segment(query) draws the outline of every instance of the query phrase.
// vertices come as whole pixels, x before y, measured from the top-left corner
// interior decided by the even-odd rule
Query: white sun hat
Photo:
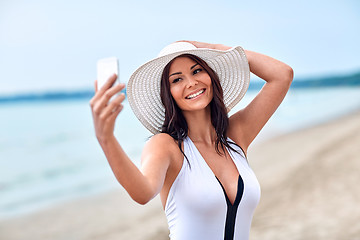
[[[160,133],[165,119],[165,109],[161,101],[160,92],[160,83],[163,70],[168,63],[173,59],[183,54],[192,54],[202,59],[215,71],[219,78],[223,91],[224,104],[229,112],[243,97],[248,89],[250,77],[249,65],[244,50],[239,46],[225,51],[205,48],[197,48],[189,42],[176,42],[167,46],[159,52],[158,57],[140,66],[131,76],[128,82],[127,89],[127,95],[129,103],[135,115],[140,121],[151,133],[155,134]]]

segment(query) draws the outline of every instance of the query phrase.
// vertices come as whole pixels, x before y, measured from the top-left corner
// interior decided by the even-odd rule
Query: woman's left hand
[[[230,49],[231,47],[221,44],[214,44],[201,42],[195,41],[183,40],[178,41],[176,42],[186,42],[190,43],[196,47],[199,48],[204,48],[220,50],[224,51]]]

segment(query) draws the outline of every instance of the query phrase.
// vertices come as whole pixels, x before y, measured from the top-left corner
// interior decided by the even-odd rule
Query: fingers
[[[109,116],[108,115],[108,119],[110,122],[114,122],[119,113],[122,111],[123,107],[122,103],[121,105],[118,106],[114,109],[113,110]]]
[[[125,88],[125,84],[121,83],[122,84],[119,84],[110,88],[111,89],[106,90],[101,97],[98,102],[99,106],[99,107],[103,108],[104,107],[108,104],[110,100],[115,94],[119,92],[123,89]]]
[[[197,46],[195,41],[183,40],[179,40],[175,42],[186,42],[191,44],[198,48],[198,46]]]
[[[106,91],[108,89],[113,85],[117,78],[117,76],[118,75],[114,74],[113,75],[109,77],[109,78],[100,89],[102,91]]]
[[[123,93],[121,93],[121,94],[108,104],[101,113],[99,117],[101,118],[99,119],[105,120],[111,116],[114,116],[115,114],[115,119],[120,112],[123,108],[122,102],[123,102],[125,98],[125,94]]]
[[[180,40],[175,42],[187,42],[193,45],[198,48],[208,48],[207,46],[211,44],[209,44],[200,42],[187,40]]]
[[[109,101],[111,97],[115,95],[118,91],[119,92],[126,87],[124,83],[120,83],[106,90],[103,89],[105,88],[102,88],[96,92],[95,96],[90,100],[90,105],[92,109],[96,112],[101,111],[101,109],[105,107]]]
[[[96,135],[99,139],[103,139],[113,134],[115,122],[116,118],[123,108],[122,102],[123,102],[126,94],[122,93],[115,97],[110,101],[113,96],[120,91],[125,88],[125,84],[121,83],[113,86],[114,83],[117,77],[118,76],[114,75],[108,79],[104,86],[98,89],[97,84],[97,79],[94,83],[95,93],[94,97],[90,101],[90,103],[93,119]]]
[[[95,80],[94,84],[95,94],[98,90],[97,85],[97,80]]]
[[[98,80],[95,80],[95,84],[94,89],[95,87],[95,92],[94,101],[102,96],[107,89],[111,88],[112,84],[113,85],[117,78],[117,75],[115,74],[113,74],[105,83],[99,90],[98,87]]]

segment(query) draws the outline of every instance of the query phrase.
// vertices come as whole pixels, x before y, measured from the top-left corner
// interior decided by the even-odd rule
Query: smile
[[[189,95],[184,98],[188,99],[192,99],[200,95],[205,92],[205,89],[201,89],[201,90],[193,94]]]

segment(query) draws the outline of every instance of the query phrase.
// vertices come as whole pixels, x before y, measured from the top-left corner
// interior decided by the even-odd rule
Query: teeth
[[[187,99],[191,99],[201,94],[205,91],[203,88],[202,90],[198,92],[193,94],[186,97]]]

